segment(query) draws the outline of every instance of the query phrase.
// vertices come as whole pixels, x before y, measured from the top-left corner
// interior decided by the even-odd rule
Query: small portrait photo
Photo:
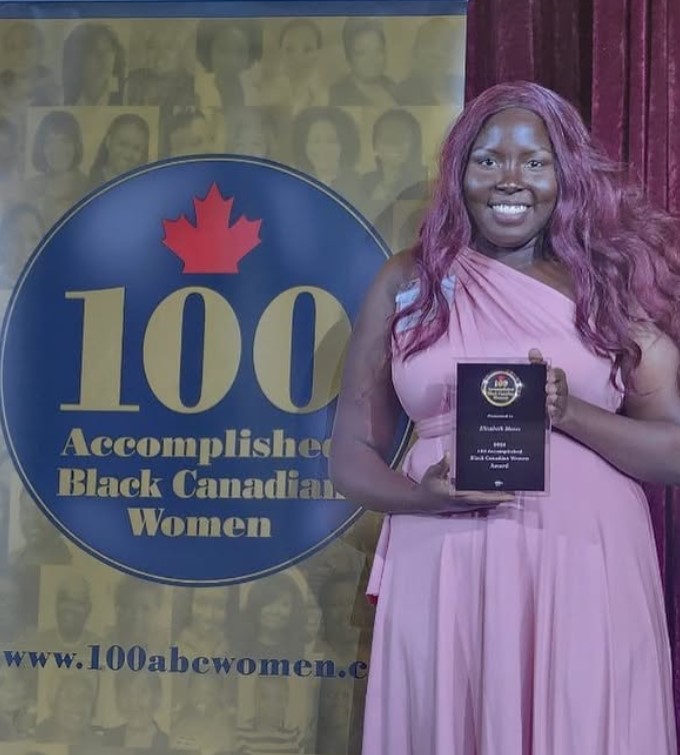
[[[275,745],[278,752],[295,753],[314,752],[316,733],[315,713],[317,704],[319,680],[311,677],[305,678],[281,676],[259,676],[243,676],[239,678],[239,701],[235,751],[240,755],[253,755],[266,751],[266,747]]]
[[[34,669],[23,667],[10,667],[3,665],[0,669],[0,749],[4,753],[8,742],[13,742],[30,738],[35,732],[37,717],[37,690],[38,672]]]
[[[9,556],[10,564],[16,568],[37,567],[50,564],[57,565],[69,565],[72,560],[72,553],[65,538],[33,499],[15,474],[10,505],[10,523]]]
[[[119,747],[144,750],[163,751],[167,750],[169,739],[167,734],[170,725],[171,691],[170,676],[161,673],[123,669],[112,673],[102,674],[100,678],[101,689],[96,719],[102,744],[109,747]]]
[[[326,49],[329,20],[320,18],[294,17],[290,18],[269,18],[265,22],[261,104],[283,106],[293,115],[308,107],[328,105],[329,82],[334,76],[332,61]]]
[[[410,48],[411,54],[408,68],[396,88],[396,97],[400,105],[413,106],[456,105],[461,109],[464,101],[466,25],[466,17],[463,15],[455,17],[431,17],[423,20],[417,29]],[[409,20],[409,33],[412,29],[412,22]]]
[[[47,110],[36,108],[30,110],[28,120],[28,140],[29,146],[26,169],[26,198],[37,205],[48,228],[79,199],[90,190],[119,175],[156,159],[158,144],[158,108],[150,107],[131,109],[118,107],[100,108],[75,107],[67,110]]]
[[[93,721],[97,702],[99,681],[97,673],[84,670],[51,669],[40,669],[38,685],[38,716],[34,739],[38,742],[51,742],[67,744],[98,744],[100,739]]]
[[[195,106],[194,79],[195,61],[196,25],[189,20],[159,19],[137,19],[130,21],[130,49],[127,80],[125,88],[125,103],[134,106],[157,106],[164,110]]]
[[[89,172],[89,188],[92,189],[122,174],[155,160],[157,155],[158,119],[158,108],[138,108],[134,111],[118,109],[98,110],[90,119],[92,125],[88,133],[88,146],[90,150],[96,144]]]
[[[53,71],[58,70],[59,45],[62,38],[62,24],[58,21],[37,21],[13,19],[2,19],[0,23],[0,110],[8,113],[31,106],[48,106],[58,104],[61,100],[61,90]]]
[[[341,35],[342,47],[348,72],[330,87],[329,99],[330,105],[389,108],[399,104],[396,95],[396,82],[387,74],[388,54],[388,41],[384,22],[380,19],[361,17],[350,17],[344,22]]]
[[[301,573],[296,568],[292,568],[241,586],[241,608],[235,634],[235,646],[239,654],[256,659],[281,658],[297,659],[303,657],[307,619],[305,608],[310,598],[309,588]]]
[[[215,145],[220,131],[223,118],[223,112],[214,107],[206,112],[193,107],[171,109],[161,116],[160,135],[160,157],[179,157],[212,153],[219,151]]]
[[[365,199],[364,208],[369,218],[375,219],[398,199],[417,199],[428,195],[428,175],[423,156],[423,130],[417,117],[411,111],[401,108],[395,108],[383,112],[376,117],[371,127],[370,144],[373,155],[374,168],[362,176],[362,187]]]
[[[352,654],[354,645],[351,638],[356,634],[353,623],[353,613],[356,603],[366,598],[357,594],[357,588],[365,563],[365,555],[337,538],[327,546],[296,566],[304,575],[310,587],[311,598],[306,607],[307,619],[305,657],[326,658],[336,658],[340,654],[344,657]],[[348,602],[343,606],[339,619],[343,624],[336,629],[343,639],[334,649],[329,646],[329,634],[326,629],[329,600],[337,601],[340,594]],[[353,595],[349,596],[341,590],[332,589],[331,585],[336,578],[353,585]]]
[[[105,586],[97,579],[103,570],[83,569],[79,564],[78,567],[62,566],[43,566],[40,571],[40,598],[38,632],[30,641],[33,646],[42,650],[88,652],[88,645],[102,643],[102,629],[110,622],[111,611]]]
[[[281,139],[289,129],[289,123],[280,108],[268,107],[242,107],[226,113],[224,119],[224,151],[233,154],[277,160],[282,159],[282,148]]]
[[[293,121],[291,129],[291,143],[293,163],[296,167],[333,189],[361,209],[364,202],[362,181],[357,169],[361,146],[358,125],[352,113],[337,107],[313,107],[300,112]]]
[[[6,647],[16,647],[23,646],[25,638],[34,637],[37,629],[39,601],[39,569],[35,568],[16,569],[5,565],[0,570],[0,641]]]
[[[198,99],[197,105],[202,109],[216,107],[224,111],[244,106],[262,104],[262,77],[261,62],[263,50],[263,36],[262,23],[258,19],[207,19],[199,21],[196,33],[196,64],[195,89]]]
[[[213,753],[220,751],[232,752],[236,725],[235,715],[236,701],[234,693],[235,685],[225,683],[225,677],[215,673],[188,673],[188,679],[174,678],[172,722],[170,736],[171,746],[180,750],[196,750]]]
[[[126,22],[93,21],[78,24],[68,32],[64,41],[62,63],[62,81],[65,105],[70,106],[86,105],[91,106],[122,105],[124,101],[124,88],[126,77],[126,63],[129,32]]]
[[[235,628],[239,625],[238,587],[200,587],[202,588],[174,589],[173,624],[173,644],[178,646],[181,653],[187,656],[221,657],[229,654],[233,643]]]
[[[28,126],[28,141],[26,174],[26,199],[38,208],[44,227],[48,228],[86,193],[88,186],[88,178],[83,168],[84,158],[83,131],[78,117],[74,112],[65,110],[47,110],[36,108],[29,111]]]
[[[106,645],[117,644],[127,648],[138,646],[144,649],[147,654],[166,653],[170,642],[170,630],[172,610],[172,592],[170,588],[151,581],[128,575],[120,575],[116,581],[111,583],[109,598],[113,605],[113,622],[106,631],[104,640]]]

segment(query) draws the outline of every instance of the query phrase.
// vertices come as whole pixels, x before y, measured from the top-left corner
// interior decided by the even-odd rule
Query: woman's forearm
[[[370,510],[382,513],[396,513],[403,511],[416,509],[421,495],[417,484],[405,476],[389,467],[376,451],[356,441],[340,444],[336,443],[333,449],[329,464],[330,477],[337,490],[347,499]]]
[[[636,419],[613,413],[570,395],[568,412],[556,428],[590,448],[626,474],[641,481],[671,485],[680,484],[680,426],[670,421],[656,421]]]

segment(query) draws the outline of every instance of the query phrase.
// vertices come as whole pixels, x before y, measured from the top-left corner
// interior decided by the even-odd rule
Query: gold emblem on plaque
[[[518,376],[508,370],[496,370],[487,374],[484,378],[481,385],[481,391],[486,400],[491,404],[497,407],[507,407],[516,401],[521,394],[522,388],[522,383]]]

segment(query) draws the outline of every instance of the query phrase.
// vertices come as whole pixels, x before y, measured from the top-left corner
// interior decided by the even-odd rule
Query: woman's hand
[[[566,419],[569,403],[569,392],[567,378],[563,369],[556,367],[552,367],[547,370],[547,374],[545,390],[546,392],[546,407],[552,425],[558,427]],[[529,351],[529,358],[532,363],[543,363],[544,360],[539,349],[534,348]]]
[[[420,481],[419,490],[422,494],[420,498],[420,507],[412,513],[451,514],[462,514],[477,511],[487,511],[493,509],[502,503],[514,500],[514,496],[506,492],[470,492],[456,491],[452,488],[449,478],[450,463],[448,453],[441,460],[428,468]]]

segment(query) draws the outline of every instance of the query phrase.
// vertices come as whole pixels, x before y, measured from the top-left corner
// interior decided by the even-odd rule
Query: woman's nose
[[[517,190],[523,188],[523,181],[520,163],[514,160],[502,163],[502,169],[499,175],[497,184],[499,188],[506,190]]]

